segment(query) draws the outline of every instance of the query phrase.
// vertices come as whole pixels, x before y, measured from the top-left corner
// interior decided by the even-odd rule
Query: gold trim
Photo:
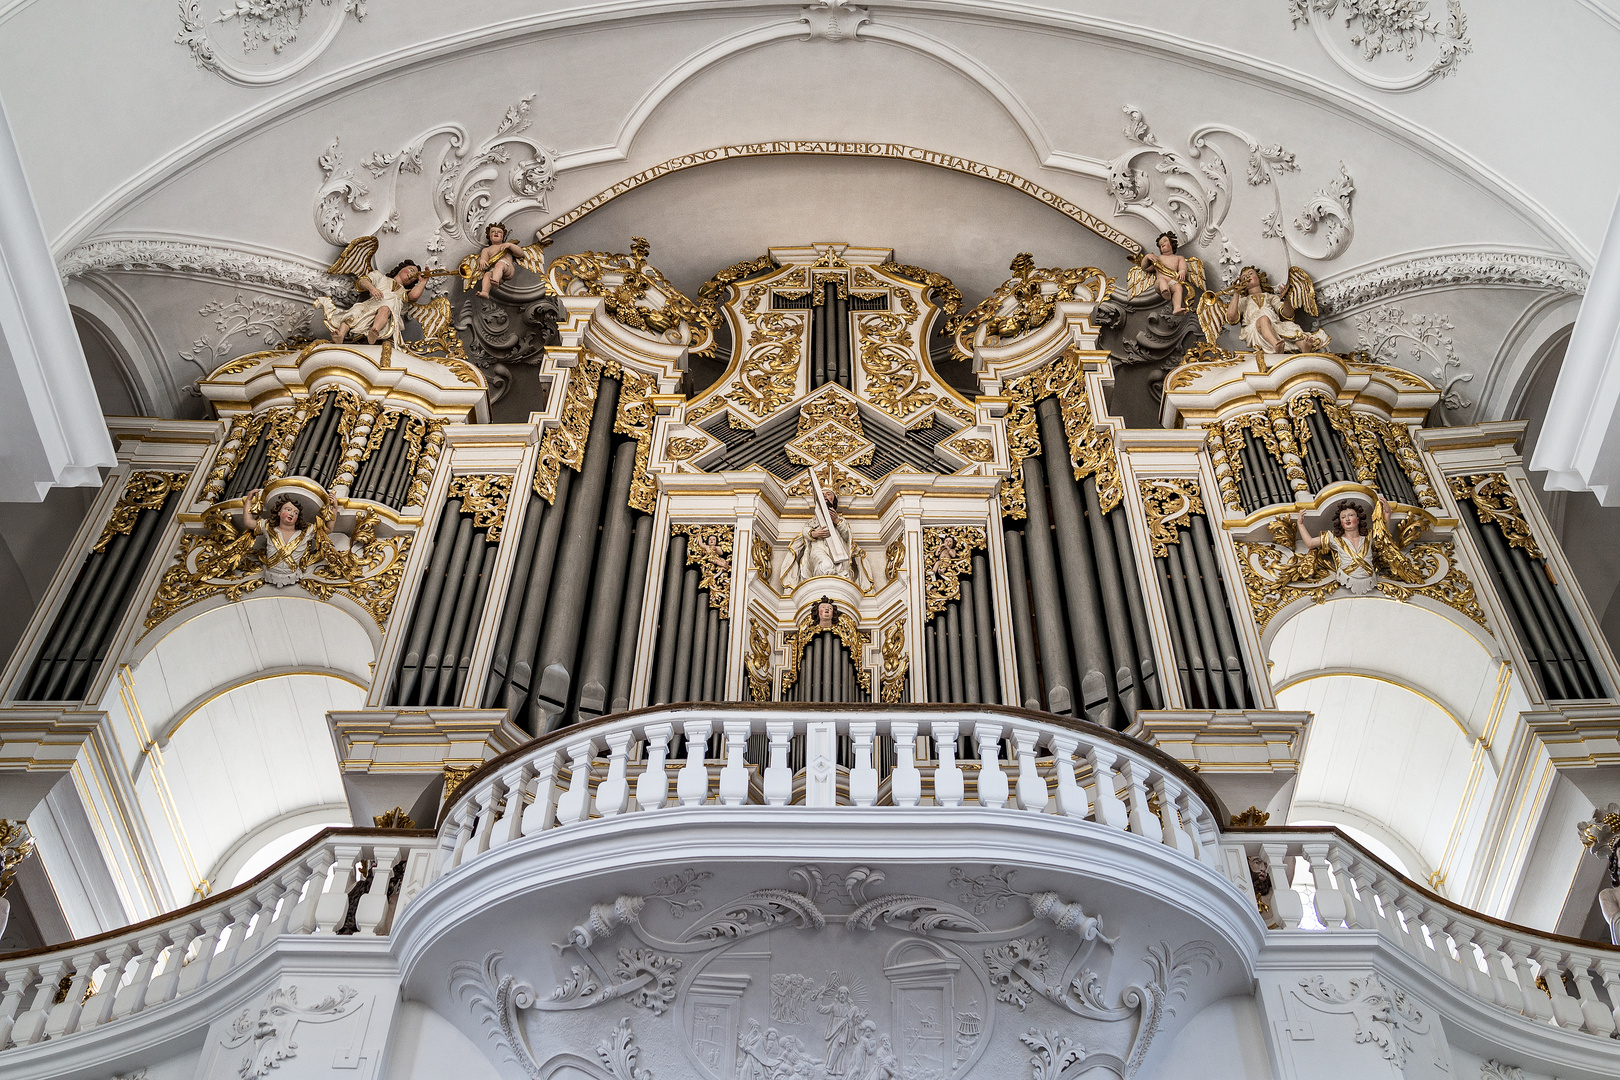
[[[145,510],[161,510],[170,493],[183,489],[192,474],[186,472],[137,471],[130,474],[120,498],[91,551],[102,553],[115,535],[130,535],[141,512]]]
[[[905,682],[911,658],[905,649],[905,619],[903,615],[885,629],[882,651],[883,669],[880,684],[882,701],[886,704],[898,703],[905,688]]]
[[[1495,524],[1510,547],[1520,547],[1532,559],[1545,559],[1505,472],[1490,473],[1452,476],[1448,478],[1452,493],[1458,500],[1471,502],[1482,525]]]
[[[735,528],[729,525],[678,524],[671,526],[671,535],[685,535],[689,537],[685,555],[685,565],[700,567],[699,591],[707,589],[709,593],[709,606],[718,611],[720,619],[729,619],[730,593],[732,576],[729,558],[733,551]]]
[[[781,689],[784,699],[798,678],[803,651],[816,635],[824,631],[834,633],[849,651],[856,675],[863,692],[870,696],[871,690],[870,673],[863,662],[865,648],[870,645],[871,633],[859,629],[853,615],[842,606],[838,606],[838,619],[832,627],[818,626],[816,610],[820,602],[818,598],[810,602],[797,617],[795,629],[784,633],[784,641],[789,657],[789,666],[783,677]]]
[[[461,513],[472,515],[474,528],[485,528],[487,542],[493,545],[500,542],[513,486],[513,477],[509,474],[453,475],[446,498],[462,498]]]
[[[1141,478],[1139,482],[1154,557],[1168,557],[1168,545],[1180,543],[1180,525],[1188,524],[1191,514],[1204,515],[1205,509],[1199,494],[1199,485],[1197,479],[1179,478]]]
[[[1073,346],[1042,367],[1007,384],[1006,395],[1010,401],[1004,420],[1009,449],[1009,474],[1001,489],[1003,516],[1022,520],[1026,515],[1026,497],[1021,470],[1023,459],[1043,453],[1036,416],[1036,404],[1045,397],[1058,396],[1075,481],[1095,475],[1100,508],[1105,515],[1116,507],[1123,495],[1111,427],[1096,424],[1084,379],[1082,351]],[[1048,469],[1057,455],[1047,455]]]
[[[949,601],[961,599],[960,577],[972,574],[971,555],[974,550],[988,551],[986,529],[974,526],[944,526],[923,528],[923,558],[926,588],[926,617],[931,618],[943,610]],[[952,546],[947,555],[944,546],[948,540]]]

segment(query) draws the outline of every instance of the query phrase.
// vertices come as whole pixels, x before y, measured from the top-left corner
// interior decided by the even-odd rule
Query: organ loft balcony
[[[368,342],[348,333],[356,307],[319,305],[334,340],[299,341],[229,360],[198,383],[212,419],[121,424],[120,459],[0,681],[0,813],[26,820],[42,866],[94,851],[75,910],[102,920],[67,943],[0,955],[0,1057],[9,1077],[78,1076],[177,1060],[202,1077],[380,1068],[374,1075],[717,1080],[1173,1076],[1203,1066],[1206,1041],[1227,1040],[1226,1076],[1446,1075],[1454,1062],[1532,1056],[1567,1077],[1611,1076],[1620,973],[1601,876],[1620,824],[1605,815],[1620,671],[1533,496],[1517,450],[1523,425],[1427,426],[1442,392],[1422,377],[1335,344],[1314,318],[1314,283],[1294,266],[1283,290],[1197,288],[1179,313],[1143,267],[1044,267],[1019,254],[1002,286],[971,307],[951,281],[884,248],[821,242],[772,248],[682,295],[639,238],[625,252],[523,253],[488,296],[462,284],[412,308],[418,329]],[[376,237],[346,247],[332,272],[369,273]]]

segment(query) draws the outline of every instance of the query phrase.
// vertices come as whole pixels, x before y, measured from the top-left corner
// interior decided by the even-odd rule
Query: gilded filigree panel
[[[534,491],[548,502],[554,502],[559,472],[564,465],[576,471],[581,468],[592,415],[599,387],[600,366],[583,360],[566,374],[565,396],[558,425],[548,429],[542,439],[534,480]]]
[[[184,472],[138,471],[130,474],[120,498],[92,549],[96,552],[103,552],[115,535],[130,535],[142,510],[160,510],[170,493],[183,489],[191,474]]]
[[[721,619],[729,618],[730,596],[732,576],[730,557],[733,552],[735,529],[729,525],[700,525],[678,524],[671,527],[672,535],[686,535],[689,539],[686,549],[685,565],[700,567],[699,590],[708,590],[710,607],[719,611]]]
[[[819,626],[816,611],[818,604],[812,603],[800,616],[795,630],[784,632],[784,641],[790,662],[782,681],[782,691],[784,699],[799,677],[803,652],[817,634],[827,632],[835,634],[848,650],[862,691],[871,696],[871,677],[863,662],[866,648],[870,645],[871,633],[859,629],[853,616],[842,607],[838,608],[838,617],[831,627]]]
[[[923,557],[926,591],[926,615],[930,618],[942,611],[949,601],[959,599],[961,594],[960,577],[972,574],[972,551],[988,549],[985,529],[977,526],[939,526],[923,528]]]
[[[1460,500],[1472,502],[1480,522],[1497,526],[1510,547],[1520,547],[1531,557],[1539,559],[1544,557],[1509,481],[1504,473],[1489,473],[1450,477],[1450,484],[1453,495]]]
[[[1105,514],[1118,505],[1123,496],[1111,428],[1096,424],[1083,374],[1083,362],[1078,350],[1072,348],[1039,369],[1008,383],[1005,392],[1010,401],[1005,418],[1009,450],[1010,474],[1001,491],[1004,516],[1024,519],[1028,510],[1020,466],[1026,457],[1042,454],[1035,404],[1052,395],[1059,399],[1074,479],[1079,480],[1094,476],[1101,508]]]
[[[881,699],[885,704],[894,704],[899,702],[903,694],[910,661],[909,653],[905,648],[905,619],[903,615],[885,629],[882,648],[883,668],[880,681]]]
[[[1180,527],[1190,524],[1190,515],[1203,515],[1205,511],[1199,492],[1198,481],[1187,478],[1143,478],[1139,482],[1154,557],[1167,557],[1169,544],[1180,544]]]
[[[449,488],[448,497],[462,500],[461,513],[472,515],[474,528],[485,528],[487,541],[495,545],[500,542],[512,490],[513,478],[510,474],[470,474],[453,477]]]

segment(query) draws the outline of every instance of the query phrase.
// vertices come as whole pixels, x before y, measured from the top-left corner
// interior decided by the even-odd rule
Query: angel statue
[[[454,332],[450,330],[451,311],[448,297],[436,297],[427,304],[418,303],[425,287],[424,272],[413,260],[404,260],[386,275],[376,270],[373,263],[379,244],[377,236],[359,237],[346,246],[338,258],[326,271],[330,274],[354,275],[358,290],[365,294],[360,302],[342,310],[328,297],[317,297],[313,304],[319,309],[334,342],[341,343],[352,333],[362,334],[369,345],[387,337],[397,348],[404,345],[404,319],[413,317],[421,326],[426,339],[441,341]]]
[[[265,584],[277,588],[285,588],[297,584],[314,564],[342,551],[329,533],[337,513],[336,502],[330,498],[308,525],[302,524],[308,508],[305,503],[315,503],[314,498],[303,498],[304,493],[283,493],[274,498],[270,507],[270,519],[266,521],[257,516],[254,507],[262,507],[262,489],[254,489],[243,504],[244,527],[248,534],[256,534],[251,550],[262,567],[262,578]]]
[[[824,503],[790,545],[790,561],[783,571],[782,586],[789,593],[803,581],[816,576],[838,576],[854,582],[861,587],[870,586],[870,576],[866,570],[863,551],[852,543],[848,523],[838,512],[838,497],[835,491],[823,491],[818,482],[811,496],[813,508],[818,493]]]
[[[1172,302],[1172,314],[1185,313],[1188,284],[1201,291],[1206,287],[1204,269],[1200,260],[1178,255],[1179,240],[1174,233],[1167,231],[1156,238],[1157,253],[1144,252],[1127,274],[1127,292],[1132,297],[1140,296],[1156,285],[1160,295]]]
[[[463,280],[463,288],[470,293],[476,287],[478,297],[488,299],[492,290],[514,276],[519,265],[540,276],[545,272],[542,249],[552,243],[549,238],[540,240],[537,244],[525,247],[508,240],[508,232],[504,223],[490,223],[485,230],[486,247],[464,259],[457,271]]]
[[[1404,551],[1427,524],[1421,517],[1410,516],[1396,533],[1390,532],[1394,513],[1382,495],[1378,495],[1375,509],[1370,514],[1357,502],[1346,499],[1335,503],[1330,511],[1331,529],[1313,537],[1305,524],[1303,510],[1297,516],[1299,532],[1308,549],[1331,559],[1331,569],[1338,583],[1353,596],[1370,596],[1377,588],[1377,576],[1381,570],[1391,577],[1411,583],[1421,580],[1423,572],[1412,565],[1410,556]]]
[[[1300,267],[1290,267],[1286,284],[1272,292],[1267,274],[1252,265],[1243,267],[1233,289],[1205,293],[1198,303],[1198,319],[1207,340],[1214,345],[1226,323],[1239,325],[1239,334],[1243,341],[1256,351],[1274,353],[1320,352],[1327,349],[1330,340],[1324,331],[1306,331],[1292,320],[1299,308],[1313,316],[1318,314],[1314,285],[1308,274]]]

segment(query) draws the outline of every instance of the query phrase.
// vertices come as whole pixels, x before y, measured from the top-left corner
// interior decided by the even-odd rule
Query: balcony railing
[[[460,786],[441,817],[439,873],[450,873],[517,839],[627,814],[654,813],[676,806],[708,808],[719,815],[734,806],[772,806],[790,815],[797,808],[977,807],[1069,818],[1077,828],[1106,828],[1132,833],[1220,871],[1218,801],[1196,776],[1160,751],[1106,729],[1016,709],[931,705],[919,711],[853,706],[780,707],[745,704],[651,709],[565,729],[492,760]],[[678,735],[681,747],[706,748],[677,760],[670,756]],[[964,736],[969,754],[957,755]],[[719,756],[709,755],[716,735]],[[883,762],[875,750],[884,742]]]
[[[1483,1002],[1532,1020],[1609,1039],[1620,1026],[1620,949],[1594,942],[1537,932],[1463,908],[1410,881],[1335,829],[1228,829],[1223,844],[1235,864],[1253,857],[1263,861],[1274,887],[1269,895],[1258,897],[1264,917],[1276,928],[1297,931],[1310,914],[1325,933],[1370,929],[1443,980]],[[1300,890],[1289,886],[1294,858],[1306,860],[1314,889]]]
[[[433,844],[431,832],[329,828],[250,882],[160,918],[59,947],[0,958],[0,1048],[29,1046],[47,1040],[58,1040],[158,1009],[172,1008],[243,966],[282,934],[387,935],[395,913],[426,884]]]

